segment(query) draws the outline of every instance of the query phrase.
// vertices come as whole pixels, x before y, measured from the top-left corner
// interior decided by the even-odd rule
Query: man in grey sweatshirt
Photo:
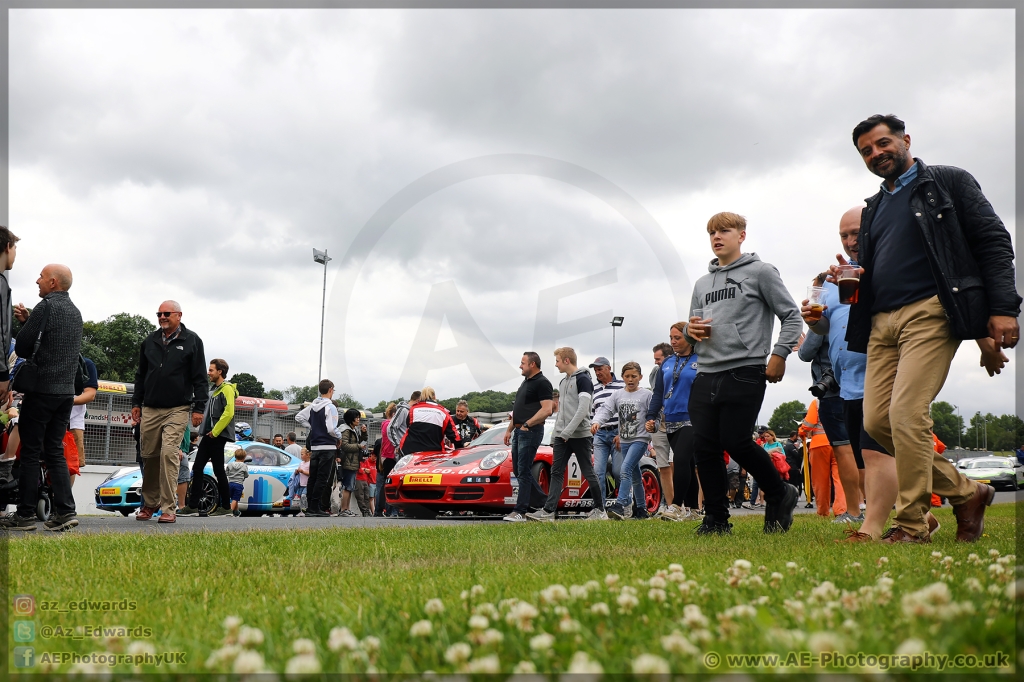
[[[558,502],[561,498],[566,469],[573,468],[570,472],[570,490],[579,495],[581,475],[587,480],[594,506],[587,518],[594,519],[608,519],[601,505],[603,497],[599,481],[592,463],[593,438],[591,434],[590,411],[594,390],[589,371],[577,367],[577,356],[573,348],[564,347],[554,350],[556,368],[565,375],[559,384],[560,406],[555,418],[551,440],[553,459],[547,498],[543,509],[525,515],[527,519],[538,521],[555,521]],[[577,468],[571,467],[570,457],[575,455]]]
[[[764,532],[788,531],[797,499],[797,490],[782,480],[766,452],[751,440],[767,383],[781,381],[785,371],[785,361],[797,342],[803,326],[797,306],[774,266],[760,261],[756,254],[743,254],[740,249],[746,234],[746,219],[734,213],[718,213],[710,219],[707,227],[716,258],[711,261],[708,272],[695,283],[689,320],[684,334],[700,356],[689,400],[689,411],[693,425],[697,470],[704,495],[705,518],[697,534],[729,534],[727,490],[728,485],[723,451],[754,476],[766,499]],[[777,316],[783,325],[777,342],[772,346],[773,318]]]

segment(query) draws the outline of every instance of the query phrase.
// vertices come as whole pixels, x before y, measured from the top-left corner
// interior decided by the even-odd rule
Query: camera
[[[831,368],[822,371],[821,378],[817,381],[808,389],[814,397],[821,398],[830,392],[838,391],[840,387]]]

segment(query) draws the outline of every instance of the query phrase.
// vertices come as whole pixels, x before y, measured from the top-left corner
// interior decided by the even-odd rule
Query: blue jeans
[[[518,480],[518,489],[517,500],[513,511],[525,514],[532,507],[537,508],[542,507],[546,500],[546,495],[533,478],[532,469],[537,451],[543,438],[544,426],[542,423],[526,431],[516,427],[513,431],[511,442],[511,450],[513,461],[513,472]]]
[[[614,452],[614,439],[618,433],[617,429],[598,429],[594,437],[594,469],[600,484],[600,500],[594,497],[598,509],[603,509],[605,505],[606,481],[610,461]]]
[[[634,499],[639,507],[646,509],[646,504],[639,464],[646,451],[649,444],[647,441],[635,441],[623,445],[625,452],[621,469],[619,488],[616,502],[624,508],[629,506]]]

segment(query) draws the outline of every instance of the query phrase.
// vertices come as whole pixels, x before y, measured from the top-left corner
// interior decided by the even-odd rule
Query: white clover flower
[[[315,645],[312,640],[304,638],[294,640],[292,647],[294,653],[299,655],[306,654],[315,654]]]
[[[846,619],[842,624],[842,628],[848,631],[852,632],[857,631],[858,625],[855,620],[850,619]]]
[[[649,587],[653,588],[664,589],[667,584],[666,578],[659,576],[655,576],[650,579],[648,583]]]
[[[734,567],[740,570],[749,572],[752,566],[751,562],[744,559],[738,559],[733,562],[733,567]]]
[[[593,592],[600,589],[600,584],[595,580],[589,580],[584,583],[583,587],[585,587],[589,592]]]
[[[753,586],[759,587],[763,586],[764,582],[760,575],[753,575],[748,579],[748,583]]]
[[[757,610],[753,607],[747,604],[741,604],[731,607],[720,614],[719,613],[719,618],[724,618],[732,620],[739,618],[754,618],[757,614]]]
[[[574,584],[569,587],[569,593],[571,598],[575,600],[580,599],[586,599],[589,595],[589,591],[587,587],[583,585],[578,585]]]
[[[242,625],[243,621],[240,617],[232,615],[225,618],[222,624],[224,629],[228,633],[237,633],[238,629]]]
[[[242,650],[240,646],[236,644],[229,644],[219,649],[213,650],[205,662],[205,667],[209,669],[219,668],[224,664],[233,662]]]
[[[560,632],[567,633],[573,633],[581,631],[581,624],[577,620],[570,618],[563,618],[559,623],[558,628]]]
[[[965,587],[969,590],[973,592],[981,592],[983,588],[981,582],[975,577],[968,577],[964,582]]]
[[[484,657],[474,659],[468,663],[467,669],[469,673],[484,674],[497,674],[501,672],[500,659],[495,653]]]
[[[624,591],[617,597],[616,601],[620,608],[620,613],[627,614],[631,612],[633,608],[639,604],[638,598],[632,594]]]
[[[678,563],[673,563],[669,565],[668,570],[670,573],[677,572],[683,572],[684,570],[682,565]]]
[[[531,650],[539,652],[544,652],[550,649],[554,645],[555,637],[548,633],[542,633],[531,638],[529,643]]]
[[[822,583],[811,590],[811,594],[808,601],[815,602],[826,602],[836,600],[839,596],[839,591],[831,581],[823,581]]]
[[[534,630],[532,620],[540,614],[536,607],[529,603],[519,601],[511,607],[506,615],[506,622],[511,625],[514,625],[522,631],[527,632]]]
[[[470,592],[470,597],[475,598],[484,594],[485,590],[484,586],[480,585],[481,584],[476,584],[471,587]]]
[[[460,599],[463,601],[468,601],[470,596],[468,590],[462,590],[460,593]]]
[[[235,674],[252,674],[264,672],[265,666],[263,655],[258,652],[250,650],[242,650],[234,660],[234,664],[232,669]]]
[[[524,660],[517,663],[512,670],[513,674],[522,675],[531,674],[535,674],[537,671],[536,665],[532,661]]]
[[[767,605],[770,601],[770,597],[766,595],[762,595],[753,601],[756,605]]]
[[[309,654],[301,654],[291,658],[286,662],[285,673],[288,675],[310,675],[320,673],[322,669],[319,661],[315,655]]]
[[[632,661],[632,671],[634,675],[668,675],[671,671],[668,661],[656,655],[644,653]]]
[[[558,602],[567,600],[569,597],[569,592],[562,584],[554,584],[549,586],[540,592],[540,597],[542,602],[548,604],[554,604]]]
[[[913,638],[908,638],[901,643],[895,650],[895,654],[900,655],[916,655],[923,654],[927,649],[926,643],[919,639]]]
[[[786,567],[791,573],[795,573],[798,569],[798,565],[794,562],[791,561],[786,563]]]
[[[238,643],[247,648],[254,648],[264,643],[264,636],[261,629],[243,625],[239,630],[238,639]]]
[[[426,637],[432,634],[433,627],[431,621],[427,620],[420,620],[413,624],[410,629],[410,635],[413,637]]]
[[[702,628],[691,631],[690,636],[691,641],[705,645],[713,641],[714,637],[711,631]]]
[[[941,552],[937,551],[932,551],[930,555],[932,559],[936,561],[940,559],[943,556]]]
[[[889,559],[885,556],[880,556],[875,564],[879,567],[883,565],[888,563]]]
[[[663,603],[667,598],[666,590],[657,588],[653,588],[648,591],[648,598],[659,603]]]
[[[454,665],[458,666],[468,661],[472,653],[472,649],[469,644],[462,642],[458,642],[448,647],[444,655],[445,660]]]
[[[845,649],[845,642],[835,633],[827,631],[820,631],[811,634],[808,638],[808,647],[812,652],[820,654],[824,652],[841,651]]]
[[[563,616],[568,615],[569,611],[567,607],[559,605],[554,607],[551,611],[556,615]]]
[[[667,579],[672,582],[679,583],[683,583],[686,579],[686,574],[680,571],[674,571],[669,574]]]
[[[132,656],[143,655],[155,655],[155,648],[153,644],[149,642],[136,640],[129,643],[127,650],[127,654]]]
[[[379,652],[381,646],[380,639],[374,636],[366,636],[360,643],[360,648],[367,653],[372,655]]]
[[[661,637],[661,643],[664,650],[670,653],[681,655],[693,655],[699,652],[699,649],[695,646],[677,630],[668,635]]]
[[[473,630],[485,630],[489,625],[489,621],[487,617],[482,615],[474,615],[470,617],[468,624],[469,628]]]
[[[999,584],[993,583],[988,586],[987,591],[990,594],[995,595],[999,595],[1005,591]]]
[[[604,672],[602,666],[596,661],[590,658],[585,652],[578,651],[573,654],[566,672],[570,674],[579,674],[600,675]]]
[[[606,586],[612,587],[618,584],[620,578],[618,574],[607,574],[604,581]]]
[[[1000,556],[1000,552],[994,548],[989,550],[989,556],[995,558]]]
[[[424,612],[429,616],[439,615],[444,612],[445,608],[443,603],[440,599],[432,598],[425,603]]]
[[[769,585],[773,588],[777,588],[780,584],[784,577],[782,573],[774,572],[770,574]]]
[[[342,627],[334,627],[330,632],[327,646],[332,651],[337,652],[343,650],[354,651],[358,646],[358,641],[348,628]]]
[[[603,602],[598,602],[591,605],[590,610],[592,614],[603,616],[608,616],[610,613],[610,609],[607,603]]]
[[[490,618],[492,620],[497,620],[500,614],[497,608],[490,602],[480,604],[473,608],[473,614],[480,615]]]
[[[504,639],[504,634],[496,629],[490,628],[481,633],[478,638],[478,644],[481,646],[497,645],[502,643]]]
[[[683,624],[692,629],[697,629],[706,628],[709,622],[707,617],[701,612],[701,608],[695,604],[686,604],[683,610],[684,615],[682,621]]]

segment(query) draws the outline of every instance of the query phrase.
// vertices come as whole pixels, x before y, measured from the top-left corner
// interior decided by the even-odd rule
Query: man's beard
[[[872,163],[872,172],[886,180],[893,181],[905,172],[909,156],[907,148],[903,148],[902,150],[881,156]],[[884,172],[879,170],[879,165],[887,159],[891,159],[892,163],[888,170]]]

